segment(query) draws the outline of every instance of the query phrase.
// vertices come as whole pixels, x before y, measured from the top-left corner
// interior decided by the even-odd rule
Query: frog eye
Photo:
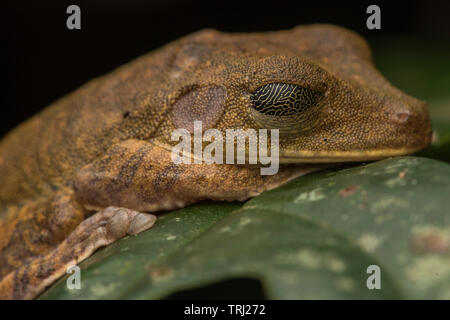
[[[273,116],[290,116],[305,111],[318,102],[322,96],[321,93],[307,88],[291,84],[281,83],[270,83],[257,88],[251,95],[251,100],[253,108],[264,115]]]

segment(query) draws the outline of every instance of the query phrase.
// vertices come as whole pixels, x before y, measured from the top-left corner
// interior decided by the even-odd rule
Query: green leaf
[[[450,298],[450,292],[450,166],[441,162],[412,156],[381,161],[364,166],[308,176],[265,194],[248,202],[243,208],[276,208],[283,212],[320,222],[343,234],[362,247],[374,258],[382,262],[386,269],[394,278],[406,297],[411,298]]]
[[[67,290],[65,276],[41,297],[46,299],[101,298],[159,299],[166,297],[191,297],[201,292],[203,298],[220,297],[227,279],[235,279],[228,298],[245,291],[256,282],[261,284],[264,296],[273,299],[341,299],[450,298],[450,196],[450,165],[435,160],[413,157],[402,157],[339,170],[331,170],[301,177],[279,188],[263,194],[249,201],[242,207],[235,203],[203,203],[162,215],[153,228],[137,236],[125,238],[98,252],[81,264],[81,290]],[[381,267],[381,290],[370,290],[366,287],[367,269],[371,264]]]

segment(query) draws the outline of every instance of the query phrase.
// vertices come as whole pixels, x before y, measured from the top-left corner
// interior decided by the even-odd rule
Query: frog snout
[[[388,121],[392,123],[401,125],[408,124],[409,122],[419,118],[424,119],[428,118],[427,109],[426,103],[415,99],[411,99],[411,101],[395,101],[397,100],[389,101],[384,101],[385,108],[385,113],[388,117]]]
[[[405,145],[414,146],[425,146],[429,144],[431,136],[431,126],[426,103],[422,101],[412,98],[405,101],[391,103],[385,106],[385,111],[386,119],[394,131],[394,139],[404,140]]]
[[[426,103],[418,100],[414,100],[413,102],[405,103],[404,102],[392,104],[387,106],[385,114],[388,116],[388,120],[391,124],[407,127],[411,129],[429,129],[430,125],[430,122]]]

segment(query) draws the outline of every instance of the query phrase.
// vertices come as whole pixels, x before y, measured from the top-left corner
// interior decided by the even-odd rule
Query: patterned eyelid
[[[322,96],[321,92],[316,91],[303,87],[291,84],[281,83],[270,83],[257,88],[251,95],[251,101],[254,109],[263,114],[271,116],[290,116],[305,111],[318,102]]]

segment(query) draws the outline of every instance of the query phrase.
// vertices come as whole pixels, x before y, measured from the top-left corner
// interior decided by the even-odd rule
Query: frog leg
[[[71,190],[60,190],[60,191],[32,200],[25,201],[23,205],[9,205],[3,208],[0,217],[0,280],[7,274],[37,256],[39,256],[52,250],[68,236],[86,217],[87,211],[78,203],[73,198]]]
[[[152,212],[177,209],[202,200],[235,201],[243,201],[282,184],[296,177],[318,170],[327,166],[323,164],[310,164],[282,166],[276,175],[261,175],[260,168],[255,166],[246,166],[231,164],[214,164],[174,163],[170,150],[151,142],[139,140],[126,140],[113,146],[100,158],[84,167],[79,171],[74,183],[74,188],[77,198],[85,207],[97,210],[109,205],[128,208],[142,212]]]
[[[123,237],[127,234],[136,234],[149,228],[155,223],[156,217],[150,214],[145,214],[124,208],[112,207],[108,207],[104,209],[81,222],[69,236],[52,250],[46,254],[32,259],[20,267],[6,275],[0,282],[0,299],[32,299],[42,292],[45,288],[51,284],[64,274],[69,267],[77,264],[91,255],[94,251],[100,247],[105,246]]]
[[[107,245],[128,234],[135,234],[151,227],[157,217],[141,212],[153,212],[178,208],[205,199],[228,201],[243,201],[262,192],[276,187],[295,177],[323,168],[323,165],[307,165],[282,167],[276,175],[266,176],[260,175],[260,168],[227,164],[176,164],[172,161],[171,152],[160,146],[141,140],[127,140],[114,145],[101,157],[80,169],[73,182],[74,200],[85,209],[99,211],[79,224],[69,235],[52,250],[28,261],[0,281],[0,298],[33,298],[66,272],[67,268],[80,262],[91,255],[97,248]]]

